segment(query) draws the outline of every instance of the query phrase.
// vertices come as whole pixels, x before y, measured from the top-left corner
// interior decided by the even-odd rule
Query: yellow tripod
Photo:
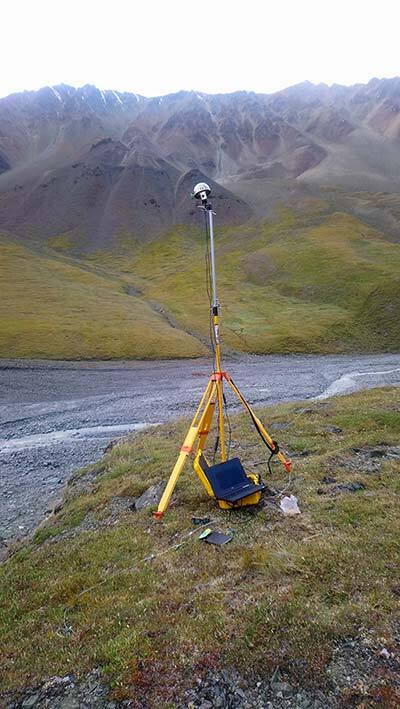
[[[193,197],[200,198],[207,217],[210,242],[212,293],[212,305],[213,335],[215,354],[215,370],[211,375],[194,417],[185,438],[178,457],[155,514],[155,518],[161,518],[168,507],[172,495],[187,458],[194,453],[196,457],[203,451],[211,425],[215,409],[218,406],[219,436],[221,463],[226,461],[223,382],[226,381],[250,416],[259,434],[273,455],[277,456],[287,471],[291,472],[291,461],[280,452],[277,444],[271,437],[227,372],[221,370],[221,349],[219,331],[219,307],[216,288],[215,257],[213,226],[213,213],[212,208],[207,199],[211,189],[204,183],[199,183],[194,189]]]

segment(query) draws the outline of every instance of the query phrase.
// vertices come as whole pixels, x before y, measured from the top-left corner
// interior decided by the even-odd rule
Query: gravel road
[[[148,425],[173,419],[192,411],[204,389],[210,370],[209,360],[193,360],[158,362],[84,362],[0,361],[0,545],[30,532],[44,516],[56,499],[60,498],[62,487],[74,470],[98,459],[109,441]],[[321,356],[243,356],[224,363],[248,400],[257,406],[275,402],[323,397],[386,384],[400,384],[400,355],[383,355]]]

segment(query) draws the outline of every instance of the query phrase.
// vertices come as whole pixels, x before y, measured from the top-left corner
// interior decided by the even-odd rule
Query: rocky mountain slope
[[[97,89],[91,85],[78,89],[63,85],[9,96],[0,101],[0,227],[9,232],[42,239],[65,233],[72,234],[79,250],[89,250],[112,245],[117,234],[130,233],[141,239],[179,223],[192,223],[196,216],[189,194],[194,181],[203,178],[214,184],[219,217],[224,223],[239,223],[265,218],[277,202],[291,202],[322,194],[341,204],[351,192],[350,208],[372,215],[382,212],[381,223],[391,223],[392,231],[397,232],[393,211],[398,209],[397,198],[383,200],[378,210],[365,193],[397,193],[400,187],[400,77],[351,87],[301,84],[271,95],[239,92],[222,96],[185,92],[154,98]]]

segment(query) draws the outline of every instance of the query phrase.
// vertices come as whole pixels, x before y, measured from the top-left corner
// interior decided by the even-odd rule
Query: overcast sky
[[[245,89],[260,92],[271,92],[302,81],[350,84],[367,81],[374,76],[388,77],[400,74],[400,0],[380,0],[376,2],[357,0],[207,0],[163,0],[78,0],[0,0],[1,39],[0,44],[0,97],[18,91],[63,83],[79,86],[89,83],[105,89],[134,92],[150,96],[190,89],[212,93]]]

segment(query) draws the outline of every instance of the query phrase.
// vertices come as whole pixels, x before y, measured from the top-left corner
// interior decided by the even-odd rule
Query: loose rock
[[[156,485],[154,485],[149,488],[135,501],[134,506],[135,510],[138,511],[145,509],[158,504],[164,489],[164,484],[165,483],[161,482]]]

